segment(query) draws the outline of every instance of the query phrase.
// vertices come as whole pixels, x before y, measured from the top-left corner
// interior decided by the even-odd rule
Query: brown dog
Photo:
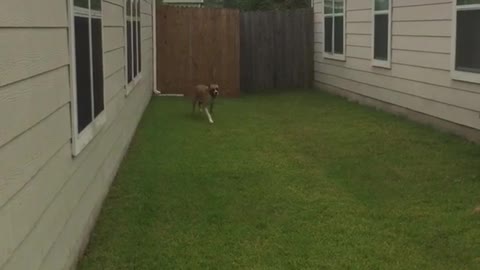
[[[205,110],[210,123],[214,123],[212,118],[210,112],[213,113],[213,108],[215,99],[219,94],[219,86],[216,84],[211,84],[210,86],[202,85],[196,85],[195,90],[193,101],[193,113],[195,113],[196,106],[198,105],[201,111]]]

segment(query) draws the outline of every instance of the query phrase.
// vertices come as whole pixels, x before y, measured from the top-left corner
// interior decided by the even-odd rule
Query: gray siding
[[[323,5],[321,0],[315,0],[315,82],[317,87],[331,88],[395,105],[420,113],[451,122],[466,127],[480,130],[480,84],[452,80],[450,72],[452,16],[454,0],[393,0],[392,22],[392,61],[391,70],[372,66],[372,10],[372,0],[346,0],[346,62],[326,59],[322,57],[323,37]]]
[[[127,97],[125,88],[124,17],[123,0],[104,0],[105,97],[107,120],[101,131],[77,157],[72,158],[70,100],[70,57],[69,53],[67,0],[32,1],[28,0],[2,0],[0,4],[0,38],[3,42],[0,51],[0,131],[0,270],[70,269],[75,262],[88,237],[102,203],[151,95],[153,84],[152,0],[142,0],[143,41],[142,46],[142,80]]]

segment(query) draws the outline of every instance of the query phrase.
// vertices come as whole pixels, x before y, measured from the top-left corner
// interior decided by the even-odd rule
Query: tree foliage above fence
[[[310,7],[311,5],[311,0],[204,0],[204,6],[209,7],[214,7],[219,8],[223,7],[228,8],[239,9],[244,11],[263,10],[277,10],[294,9]],[[161,4],[163,0],[157,0],[157,5]]]
[[[276,10],[293,9],[310,7],[311,3],[311,0],[224,0],[224,6],[227,8],[236,8],[247,11],[260,10]]]

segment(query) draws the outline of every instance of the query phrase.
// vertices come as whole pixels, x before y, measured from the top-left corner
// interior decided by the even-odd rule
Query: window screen
[[[77,117],[78,131],[80,132],[84,130],[93,119],[92,114],[92,106],[91,99],[92,101],[91,88],[91,76],[90,78],[91,71],[90,56],[89,31],[88,18],[82,17],[75,17],[75,45],[76,49],[75,53],[76,61],[76,77],[77,85],[76,89],[77,101]]]
[[[93,73],[94,104],[94,115],[97,116],[104,110],[104,88],[103,65],[103,57],[102,34],[102,24],[100,19],[92,19],[92,38],[93,64],[93,68],[96,72]]]
[[[89,7],[89,1],[87,0],[74,0],[74,5],[75,7],[88,9]]]
[[[137,20],[133,21],[133,40],[132,38],[133,45],[133,61],[132,66],[133,64],[133,76],[136,77],[137,77],[138,73],[138,43],[137,41],[138,33]]]
[[[333,32],[333,18],[331,17],[326,17],[325,20],[325,40],[324,44],[325,48],[325,52],[333,53],[332,52],[333,38],[332,40]]]
[[[374,59],[376,60],[389,61],[389,57],[390,26],[390,0],[375,0],[374,9],[374,40],[373,45]]]
[[[374,58],[380,60],[388,60],[388,52],[389,24],[389,18],[387,14],[381,15],[375,15],[374,50]]]
[[[127,63],[128,79],[128,83],[132,82],[133,78],[133,70],[132,59],[133,55],[132,40],[132,23],[131,21],[127,21],[127,59],[128,59]]]
[[[137,31],[137,35],[138,53],[138,72],[140,73],[142,69],[141,52],[142,52],[141,43],[142,39],[141,41],[141,1],[138,1],[138,5],[137,10],[138,10]]]
[[[344,28],[344,0],[325,0],[324,3],[324,51],[329,54],[335,54],[344,55],[344,35],[345,37]]]
[[[334,53],[339,54],[343,54],[344,44],[344,29],[343,27],[344,23],[343,16],[337,16],[335,17],[334,18],[334,24],[335,22],[334,29]]]
[[[76,98],[77,122],[78,132],[81,133],[100,113],[104,111],[104,86],[103,63],[102,29],[101,6],[101,0],[74,0],[74,7],[75,54],[76,70]]]
[[[456,69],[462,71],[480,73],[480,33],[479,29],[480,23],[480,8],[475,10],[461,10],[457,11],[456,55]]]
[[[127,47],[127,74],[128,84],[134,81],[138,78],[141,71],[141,41],[140,8],[141,8],[140,1],[136,0],[127,0],[127,17],[126,21],[127,35],[126,39]]]

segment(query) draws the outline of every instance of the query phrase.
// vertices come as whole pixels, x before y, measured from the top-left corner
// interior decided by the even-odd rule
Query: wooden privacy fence
[[[241,52],[241,73],[240,77],[242,90],[247,91],[258,89],[291,88],[306,88],[311,87],[313,80],[313,12],[311,8],[286,11],[248,12],[241,14],[240,32],[241,40],[240,44]]]
[[[157,78],[159,90],[165,93],[185,94],[189,95],[196,84],[218,83],[224,96],[238,96],[241,90],[248,91],[259,89],[290,88],[304,88],[311,87],[313,80],[313,9],[303,9],[287,11],[249,12],[240,14],[239,10],[199,8],[183,8],[168,6],[160,6],[157,10]]]
[[[157,10],[157,76],[159,89],[165,93],[171,93],[190,94],[194,85],[201,84],[218,83],[221,88],[221,93],[226,96],[238,96],[240,92],[239,70],[240,66],[239,10],[200,8],[183,8],[168,6],[160,6]]]

